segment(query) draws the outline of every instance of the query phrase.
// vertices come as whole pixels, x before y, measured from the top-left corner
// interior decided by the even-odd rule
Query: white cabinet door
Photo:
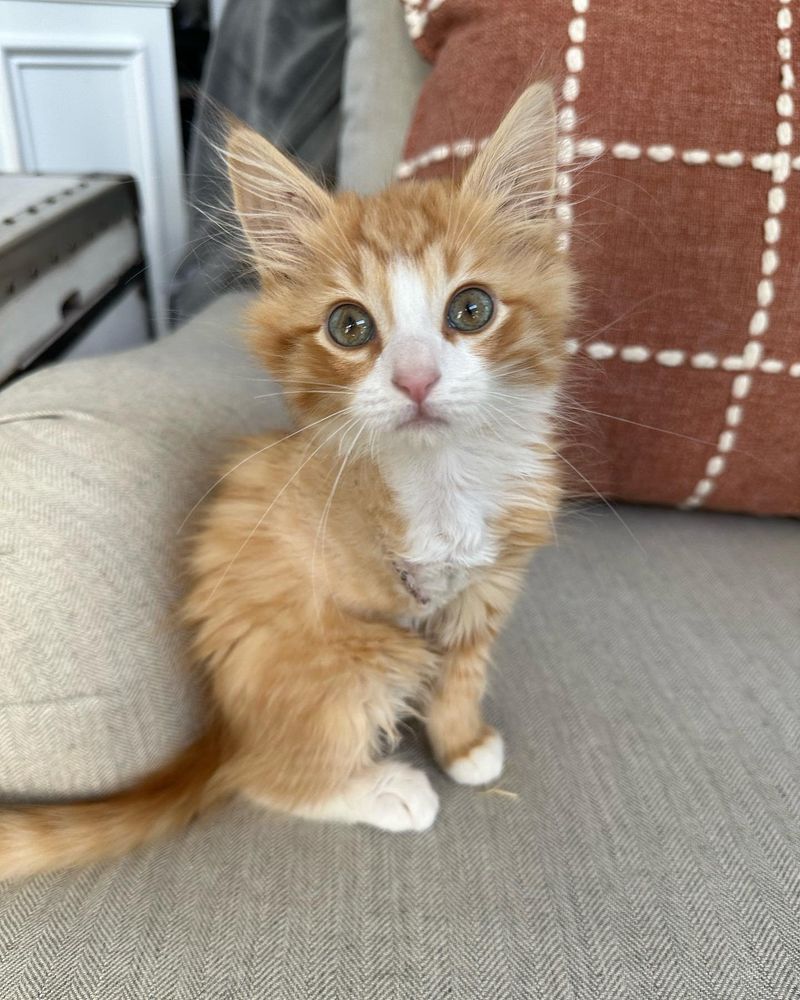
[[[186,215],[176,79],[170,17],[171,0],[132,0],[68,2],[61,0],[1,0],[0,5],[0,171],[53,172],[107,172],[131,174],[136,178],[140,192],[145,251],[150,268],[148,279],[157,325],[162,333],[166,328],[168,287],[186,243]]]

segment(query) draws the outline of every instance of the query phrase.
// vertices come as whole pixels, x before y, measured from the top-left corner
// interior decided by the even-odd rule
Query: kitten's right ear
[[[305,238],[310,226],[322,218],[330,206],[332,197],[271,144],[250,128],[235,120],[229,124],[225,155],[237,214],[252,251],[256,268],[260,272],[289,272],[303,262]]]

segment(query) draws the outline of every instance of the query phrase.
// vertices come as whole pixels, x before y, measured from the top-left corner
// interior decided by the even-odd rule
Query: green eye
[[[494,303],[489,293],[478,287],[468,287],[457,292],[451,299],[447,309],[447,323],[452,328],[467,333],[477,332],[489,323],[494,313]]]
[[[339,345],[346,348],[355,348],[360,347],[369,342],[374,336],[375,328],[372,318],[366,310],[354,303],[344,303],[333,309],[329,316],[327,323],[327,329],[332,339]]]

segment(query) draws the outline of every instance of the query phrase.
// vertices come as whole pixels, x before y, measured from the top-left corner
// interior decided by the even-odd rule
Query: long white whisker
[[[343,428],[334,430],[300,465],[286,482],[270,503],[246,538],[239,547],[209,596],[207,603],[212,601],[217,591],[246,546],[251,540],[282,495],[299,473],[330,440],[338,433],[344,433],[358,418],[352,418]]]
[[[716,446],[716,442],[710,440],[702,439],[681,433],[658,427],[630,419],[590,409],[580,404],[574,402],[568,405],[570,405],[586,413],[597,416],[614,420],[645,429],[654,431],[695,443],[710,446]]]
[[[252,398],[259,399],[272,398],[278,396],[282,396],[288,393],[301,394],[342,395],[349,395],[351,391],[347,390],[313,389],[298,388],[294,389],[285,389],[270,393],[257,395]]]
[[[322,532],[322,544],[321,548],[324,567],[325,538],[330,511],[335,493],[350,457],[362,433],[367,425],[363,422],[358,430],[343,459],[326,502],[317,531],[312,552],[311,569],[311,576],[314,607],[317,609],[317,615],[319,619],[319,606],[317,601],[316,578],[315,566],[318,546],[320,539],[320,532]]]
[[[296,430],[254,452],[242,459],[212,484],[192,507],[181,523],[175,534],[179,534],[197,509],[213,491],[219,485],[230,475],[247,462],[289,439],[314,427],[323,422],[348,411],[350,407],[346,407]]]
[[[546,442],[542,442],[546,448],[550,450],[590,487],[592,491],[612,513],[640,551],[646,554],[645,548],[631,530],[625,521],[610,501],[599,492],[586,476],[585,476],[557,449]]]

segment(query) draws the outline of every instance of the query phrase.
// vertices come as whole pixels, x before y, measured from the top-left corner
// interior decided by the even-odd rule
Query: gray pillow
[[[342,123],[339,144],[339,187],[364,193],[373,193],[392,180],[398,163],[421,85],[430,67],[419,55],[410,40],[399,0],[349,0],[349,43],[345,61],[345,79],[342,106]]]

